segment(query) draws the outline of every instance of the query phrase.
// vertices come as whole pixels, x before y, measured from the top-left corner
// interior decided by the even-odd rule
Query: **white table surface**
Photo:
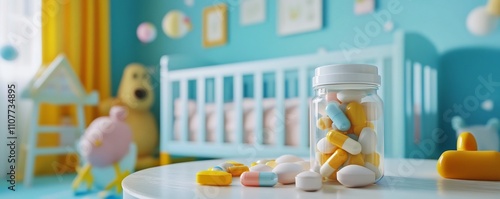
[[[197,172],[225,162],[225,160],[214,160],[183,163],[162,166],[139,171],[130,175],[123,180],[124,198],[183,198],[192,199],[197,198],[208,199],[241,198],[245,199],[268,198],[304,199],[319,198],[367,198],[371,199],[382,198],[451,198],[455,199],[500,198],[500,182],[474,181],[445,179],[439,176],[436,170],[436,160],[398,159],[385,159],[385,176],[376,184],[362,188],[347,188],[337,183],[325,183],[320,191],[314,192],[306,192],[296,189],[294,184],[290,185],[284,185],[278,184],[273,187],[245,187],[240,184],[239,178],[235,177],[231,185],[223,187],[197,185],[195,178]],[[235,159],[247,165],[256,160],[250,159]]]

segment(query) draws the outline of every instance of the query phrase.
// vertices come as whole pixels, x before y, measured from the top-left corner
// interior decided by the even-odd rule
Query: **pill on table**
[[[241,184],[245,186],[270,187],[273,186],[278,183],[278,176],[276,173],[270,172],[256,172],[250,171],[252,172],[245,172],[241,175],[240,180]]]
[[[291,163],[299,161],[303,161],[303,159],[294,155],[285,154],[287,155],[283,155],[277,158],[275,161],[277,164],[286,163],[288,162]]]
[[[207,170],[212,171],[224,171],[225,172],[223,169],[223,168],[217,166],[215,167],[210,168]]]
[[[352,139],[346,135],[338,131],[332,130],[328,132],[326,137],[329,142],[338,147],[343,149],[353,155],[359,154],[361,151],[361,144],[356,141]]]
[[[499,170],[500,166],[500,152],[494,151],[457,151],[449,150],[442,153],[438,161],[437,166],[437,170],[440,175],[445,178],[457,179],[470,180],[477,180],[500,181],[500,174]]]
[[[197,183],[204,185],[205,185],[226,186],[232,183],[232,176],[231,174],[224,171],[201,171],[196,174],[196,179]]]
[[[326,138],[322,138],[317,144],[317,150],[322,153],[327,154],[332,154],[337,148],[338,147],[329,142]]]
[[[477,143],[475,139],[474,135],[469,132],[462,132],[459,136],[457,140],[457,151],[477,151]]]
[[[272,168],[269,166],[263,164],[260,164],[253,166],[249,168],[249,171],[254,172],[268,172],[272,171]]]
[[[346,131],[350,129],[351,128],[351,124],[349,120],[342,110],[339,108],[339,104],[335,102],[331,102],[326,106],[325,111],[329,118],[333,121],[333,125],[338,129],[341,131]]]
[[[362,187],[373,184],[376,180],[375,173],[369,169],[362,166],[356,165],[349,165],[345,167],[344,167],[337,172],[337,180],[343,185],[347,187]]]
[[[347,161],[348,156],[347,152],[342,149],[337,149],[327,161],[321,166],[320,170],[320,174],[324,177],[331,178],[335,178],[331,176]]]
[[[228,168],[227,172],[228,172],[233,176],[239,176],[244,172],[249,171],[249,168],[247,166],[243,165],[244,166],[232,166]]]
[[[223,171],[227,172],[229,167],[233,166],[232,164],[228,163],[222,163],[218,165],[213,167],[212,170],[215,171]]]
[[[351,155],[348,161],[348,165],[358,165],[363,166],[365,165],[364,156],[363,154],[358,154],[356,155]]]
[[[278,175],[278,182],[282,183],[283,184],[290,184],[295,183],[295,176],[304,170],[303,169],[300,165],[294,163],[290,163],[288,162],[286,163],[282,163],[277,165],[272,171]]]
[[[272,168],[275,168],[277,165],[276,161],[272,160],[267,162],[264,164]]]
[[[245,164],[236,161],[230,160],[225,162],[231,164],[233,165],[236,166],[242,166]]]
[[[361,99],[366,96],[366,92],[361,90],[345,90],[337,93],[337,98],[343,103],[348,103],[353,101],[357,102],[361,102]]]
[[[257,160],[256,163],[257,164],[265,164],[270,161],[275,161],[272,159],[259,159],[261,160]]]
[[[375,173],[375,178],[378,179],[380,178],[382,174],[381,173],[380,169],[371,163],[366,162],[364,166],[369,169]]]
[[[376,150],[377,140],[376,133],[370,128],[366,127],[364,128],[363,128],[360,134],[358,141],[362,148],[361,153],[364,154],[370,154],[375,152]]]
[[[324,116],[320,118],[319,118],[316,124],[319,129],[322,130],[330,130],[328,129],[332,128],[332,121],[328,116]]]
[[[322,188],[322,176],[319,174],[315,172],[309,171],[305,171],[300,173],[295,177],[296,186],[297,188],[306,191],[316,191]]]
[[[364,102],[360,104],[363,106],[364,111],[366,114],[366,116],[367,120],[372,121],[377,120],[382,114],[382,108],[380,104],[376,102]]]
[[[380,164],[380,154],[376,152],[373,153],[364,155],[365,164],[367,162],[372,164],[376,166],[377,168]]]
[[[301,166],[302,166],[303,170],[309,170],[310,168],[310,162],[308,161],[299,161],[294,163],[297,164]]]
[[[347,106],[345,112],[345,114],[351,123],[351,129],[358,137],[362,129],[366,127],[366,123],[367,121],[365,112],[362,105],[357,102],[350,102]]]

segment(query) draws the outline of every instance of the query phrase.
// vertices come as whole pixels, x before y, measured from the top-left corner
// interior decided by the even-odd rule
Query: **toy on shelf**
[[[99,106],[100,115],[106,115],[111,106],[117,105],[125,107],[128,111],[128,114],[125,120],[132,130],[133,140],[137,147],[137,155],[136,169],[142,169],[159,165],[159,160],[154,156],[157,151],[158,139],[158,132],[156,120],[150,111],[154,98],[153,86],[150,82],[150,76],[146,68],[140,64],[130,64],[125,68],[118,91],[118,96],[114,99],[109,99],[102,102]]]
[[[110,109],[109,117],[101,117],[96,119],[90,124],[85,133],[81,138],[78,144],[79,151],[84,160],[84,166],[77,169],[77,175],[73,182],[72,188],[75,192],[82,182],[86,183],[88,191],[93,187],[95,179],[103,176],[107,176],[107,183],[104,187],[105,191],[115,188],[118,193],[122,192],[121,181],[132,172],[135,158],[135,146],[132,142],[132,133],[130,128],[124,121],[127,113],[124,107],[115,106]],[[112,167],[115,175],[111,178],[109,173],[103,173],[95,175],[94,169],[104,169]],[[102,186],[102,180],[98,180],[97,188]],[[122,164],[129,168],[122,169]]]
[[[471,126],[467,126],[461,117],[457,116],[452,118],[452,126],[457,134],[457,138],[463,132],[470,132],[475,138],[477,142],[478,146],[478,150],[492,150],[496,151],[500,150],[499,136],[498,134],[499,124],[499,120],[496,118],[492,118],[488,120],[487,124],[483,126],[479,125]]]
[[[469,132],[464,132],[459,135],[457,143],[457,151],[452,150],[444,152],[439,159],[437,165],[437,170],[440,175],[445,178],[468,180],[477,180],[500,181],[500,152],[494,151],[478,151],[476,142],[473,134]]]
[[[22,98],[30,99],[34,101],[33,115],[30,122],[30,129],[28,137],[27,158],[25,166],[25,175],[24,184],[28,187],[31,183],[33,178],[34,172],[35,159],[37,155],[62,154],[75,152],[77,150],[63,146],[48,148],[37,148],[37,143],[38,135],[42,133],[53,132],[74,132],[76,131],[80,133],[84,131],[85,123],[85,118],[84,105],[96,105],[98,101],[98,93],[94,91],[88,95],[76,75],[67,59],[64,55],[60,55],[47,67],[42,67],[38,73],[31,80],[21,94]],[[40,115],[40,106],[42,103],[60,105],[76,105],[78,126],[72,126],[64,125],[62,126],[41,126],[38,122]]]

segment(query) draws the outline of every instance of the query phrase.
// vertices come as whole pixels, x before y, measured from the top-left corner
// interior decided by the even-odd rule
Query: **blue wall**
[[[344,0],[333,1],[329,0],[324,0],[324,28],[320,31],[284,37],[278,36],[276,32],[276,0],[267,0],[267,18],[264,23],[244,27],[239,24],[239,13],[238,0],[195,0],[195,5],[191,7],[186,6],[183,0],[145,0],[141,1],[129,0],[112,0],[111,8],[112,32],[112,88],[115,95],[123,68],[127,64],[134,61],[143,63],[149,66],[157,66],[161,56],[165,54],[182,54],[195,57],[203,63],[226,63],[302,54],[315,53],[320,47],[329,50],[340,50],[339,44],[343,42],[352,44],[356,28],[363,29],[368,22],[375,21],[374,14],[357,16],[352,13],[354,1]],[[491,35],[484,37],[477,37],[468,32],[465,26],[466,17],[473,8],[486,4],[486,0],[475,1],[465,0],[421,0],[417,1],[407,0],[378,0],[377,13],[388,8],[391,2],[399,2],[403,10],[399,13],[391,16],[396,29],[419,32],[433,41],[439,52],[444,54],[455,49],[469,47],[493,47],[500,48],[500,27]],[[229,8],[229,42],[225,46],[206,49],[202,47],[201,32],[201,14],[204,7],[225,2]],[[181,10],[189,16],[193,24],[193,30],[181,39],[174,40],[167,37],[161,29],[161,22],[165,14],[172,9]],[[158,28],[158,38],[150,44],[141,44],[135,36],[135,29],[143,21],[152,22]],[[384,32],[371,40],[370,46],[390,42],[390,33]],[[469,67],[463,67],[459,71],[447,68],[446,77],[462,76]],[[159,106],[158,101],[153,109],[157,115]],[[440,99],[440,103],[451,103],[455,101],[451,100],[445,102]],[[471,123],[480,122],[472,119]],[[448,92],[440,93],[441,97]],[[448,142],[447,148],[452,145]]]
[[[267,0],[267,18],[265,23],[249,26],[240,26],[239,21],[239,0],[195,0],[195,5],[191,7],[186,6],[183,0],[172,1],[156,0],[146,0],[136,4],[130,2],[127,6],[134,6],[134,10],[123,14],[129,16],[137,13],[136,20],[116,19],[123,22],[127,20],[128,26],[116,32],[118,34],[130,34],[125,32],[136,28],[140,22],[147,21],[153,22],[158,27],[158,37],[153,43],[142,45],[134,36],[125,40],[119,39],[123,43],[127,42],[137,47],[135,50],[138,60],[149,65],[157,64],[161,55],[175,53],[191,55],[213,63],[225,63],[317,52],[318,48],[323,47],[329,50],[337,50],[341,42],[352,43],[355,27],[363,29],[367,22],[375,20],[373,15],[357,16],[353,14],[353,1],[324,1],[324,30],[285,37],[281,37],[276,34],[276,0]],[[466,30],[465,21],[467,14],[474,8],[480,5],[484,5],[486,1],[477,1],[457,0],[452,3],[447,0],[422,0],[418,1],[402,0],[378,0],[378,11],[387,9],[390,2],[395,1],[400,3],[402,10],[399,14],[392,15],[395,27],[411,31],[418,31],[432,40],[440,52],[460,47],[473,45],[490,46],[498,45],[491,41],[500,41],[500,31],[486,37],[477,37],[472,35]],[[229,8],[229,41],[227,45],[220,47],[206,49],[201,46],[201,15],[203,8],[220,2],[226,2]],[[191,18],[194,29],[183,38],[175,40],[169,38],[161,31],[161,22],[165,14],[172,9],[181,10]],[[389,33],[384,33],[373,40],[372,44],[384,43],[389,41]],[[123,9],[123,5],[117,5],[116,9]]]
[[[472,47],[458,49],[452,50],[442,55],[440,66],[439,87],[440,94],[439,97],[439,107],[441,115],[440,122],[440,127],[446,132],[450,132],[450,138],[448,142],[444,145],[444,149],[450,149],[455,147],[455,132],[451,126],[451,117],[458,115],[463,118],[467,126],[472,125],[485,125],[489,119],[495,117],[500,119],[500,49]],[[491,100],[493,103],[493,110],[484,110],[481,105],[486,100]]]
[[[353,14],[353,1],[324,1],[324,28],[320,31],[283,37],[278,36],[276,32],[276,0],[267,0],[267,20],[263,23],[250,26],[240,26],[239,21],[239,0],[195,0],[195,5],[191,7],[185,5],[183,0],[168,1],[162,0],[111,0],[112,40],[112,90],[116,92],[121,74],[124,66],[129,63],[135,61],[151,66],[157,66],[161,56],[165,54],[182,54],[197,58],[205,63],[226,63],[310,53],[314,53],[320,48],[331,50],[338,50],[342,42],[352,44],[356,28],[363,29],[368,22],[375,21],[373,14],[358,16]],[[387,10],[391,2],[399,2],[402,11],[391,16],[396,28],[420,32],[434,42],[439,52],[443,52],[462,47],[473,46],[494,47],[500,45],[500,30],[498,29],[491,35],[484,37],[477,37],[472,35],[466,30],[465,21],[467,15],[473,8],[485,4],[486,0],[475,1],[461,0],[456,0],[452,3],[447,0],[377,0],[378,14],[382,10]],[[202,47],[201,32],[201,14],[204,7],[225,2],[229,8],[229,42],[225,46],[206,49]],[[174,9],[181,10],[189,16],[193,24],[193,30],[184,37],[176,40],[167,37],[162,31],[161,24],[164,15],[169,11]],[[135,34],[136,27],[143,21],[152,22],[157,27],[158,35],[156,40],[148,44],[143,44],[139,42]],[[372,40],[371,45],[390,42],[390,33],[383,32]]]

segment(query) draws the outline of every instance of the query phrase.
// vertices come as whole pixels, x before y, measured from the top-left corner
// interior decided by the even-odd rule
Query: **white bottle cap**
[[[314,88],[320,86],[324,85],[347,84],[364,84],[380,86],[381,82],[381,78],[378,74],[378,69],[376,66],[365,64],[340,64],[336,65],[328,65],[315,68],[315,75],[313,78],[313,82],[312,84]]]

